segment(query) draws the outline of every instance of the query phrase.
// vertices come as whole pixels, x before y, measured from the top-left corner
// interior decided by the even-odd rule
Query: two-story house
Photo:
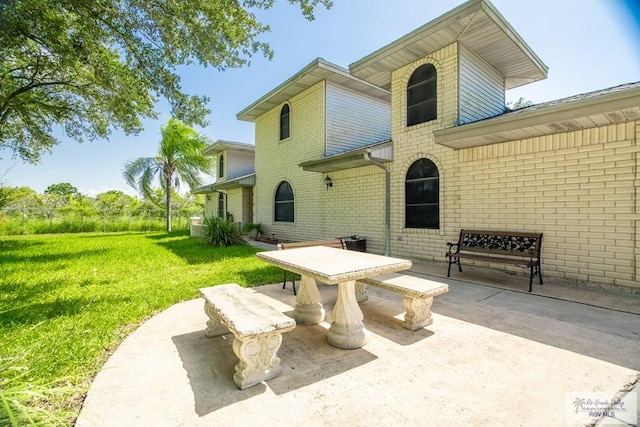
[[[257,185],[254,189],[254,221],[262,223],[267,232],[282,239],[303,240],[358,234],[366,237],[368,251],[416,259],[444,261],[447,241],[455,240],[461,227],[544,232],[542,260],[545,275],[586,284],[593,284],[639,293],[640,257],[638,183],[640,179],[640,83],[633,83],[512,111],[505,107],[505,90],[547,78],[547,67],[488,0],[471,0],[350,65],[348,70],[319,59],[237,114],[239,119],[255,123]]]
[[[254,220],[280,239],[296,240],[366,231],[375,242],[383,239],[383,217],[375,211],[382,213],[383,182],[373,161],[388,162],[392,160],[390,137],[390,92],[351,75],[348,70],[318,58],[285,82],[238,114],[239,119],[256,122],[256,175],[260,178],[254,192]],[[300,164],[310,161],[319,162],[304,169]],[[371,153],[371,160],[365,160],[365,153]]]
[[[204,216],[209,217],[217,217],[231,219],[242,224],[253,222],[253,189],[256,181],[255,168],[255,145],[247,143],[219,140],[203,150],[202,154],[215,157],[215,183],[204,185],[193,190],[192,194],[205,194],[205,203]]]

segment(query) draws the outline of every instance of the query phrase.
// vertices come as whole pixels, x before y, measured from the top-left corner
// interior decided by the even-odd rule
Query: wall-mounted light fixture
[[[325,184],[327,188],[328,191],[329,187],[332,187],[333,185],[332,179],[328,176],[326,176],[324,180]]]

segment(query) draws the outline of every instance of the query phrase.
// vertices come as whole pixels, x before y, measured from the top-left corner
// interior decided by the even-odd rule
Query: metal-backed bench
[[[362,285],[371,285],[399,293],[403,295],[403,305],[406,311],[403,323],[403,327],[410,330],[416,330],[428,325],[432,324],[433,320],[430,308],[433,302],[433,297],[444,294],[448,292],[448,284],[434,281],[402,273],[389,273],[361,280],[355,284],[361,284],[360,288],[357,289],[359,301],[366,299],[366,287]]]
[[[460,259],[472,259],[494,263],[500,263],[518,265],[530,269],[529,293],[532,291],[533,276],[538,274],[540,286],[543,284],[540,259],[543,233],[505,231],[471,230],[461,229],[458,243],[448,242],[448,251],[445,256],[449,259],[448,273],[446,277],[450,277],[451,264],[458,264],[459,271],[462,272]]]
[[[296,248],[314,246],[324,246],[337,248],[342,249],[346,249],[345,241],[341,238],[335,238],[337,239],[319,240],[315,241],[295,242],[278,242],[276,246],[278,250],[282,250]],[[282,288],[285,289],[287,280],[287,271],[283,269],[284,273],[283,280],[283,284]],[[293,292],[295,296],[297,293],[295,284],[295,280],[292,280]]]
[[[295,329],[295,320],[278,311],[253,294],[251,290],[241,287],[234,283],[200,289],[200,294],[205,301],[204,309],[209,319],[206,325],[206,336],[213,337],[232,332],[235,338],[233,342],[233,351],[239,359],[233,379],[238,388],[243,389],[279,375],[281,371],[280,361],[277,352],[282,342],[282,333]]]

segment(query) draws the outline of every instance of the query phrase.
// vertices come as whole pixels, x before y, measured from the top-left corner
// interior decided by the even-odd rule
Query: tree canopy
[[[532,101],[526,100],[525,98],[521,97],[516,101],[507,103],[507,105],[511,111],[520,109],[534,105]]]
[[[80,192],[76,187],[69,183],[61,183],[49,185],[44,191],[45,194],[54,194],[62,196],[69,198],[76,196],[80,196]]]
[[[222,69],[244,66],[252,55],[260,53],[269,58],[273,55],[269,45],[259,40],[259,36],[270,28],[256,20],[255,10],[272,8],[275,0],[179,0],[152,2],[145,0],[0,0],[0,149],[8,149],[23,160],[35,163],[59,141],[55,131],[59,129],[70,138],[80,142],[108,136],[113,129],[121,129],[127,134],[135,134],[142,130],[142,119],[157,117],[154,109],[157,101],[162,98],[170,103],[172,115],[188,124],[206,125],[208,97],[184,94],[176,68],[181,65],[198,64]],[[287,0],[292,4],[298,4],[306,18],[312,20],[315,7],[320,4],[328,8],[332,6],[331,0]]]

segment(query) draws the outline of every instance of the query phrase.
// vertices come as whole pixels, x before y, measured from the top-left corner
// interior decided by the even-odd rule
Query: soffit
[[[505,77],[505,90],[547,78],[547,67],[500,14],[491,3],[485,0],[471,0],[360,60],[350,65],[351,74],[389,91],[391,84],[391,75],[393,71],[432,53],[456,41],[463,43],[488,63]]]
[[[390,103],[390,93],[382,89],[349,74],[349,70],[331,63],[321,58],[317,58],[289,79],[238,113],[237,118],[244,121],[254,122],[259,116],[284,103],[305,90],[320,82],[325,80],[353,90],[365,95]]]

